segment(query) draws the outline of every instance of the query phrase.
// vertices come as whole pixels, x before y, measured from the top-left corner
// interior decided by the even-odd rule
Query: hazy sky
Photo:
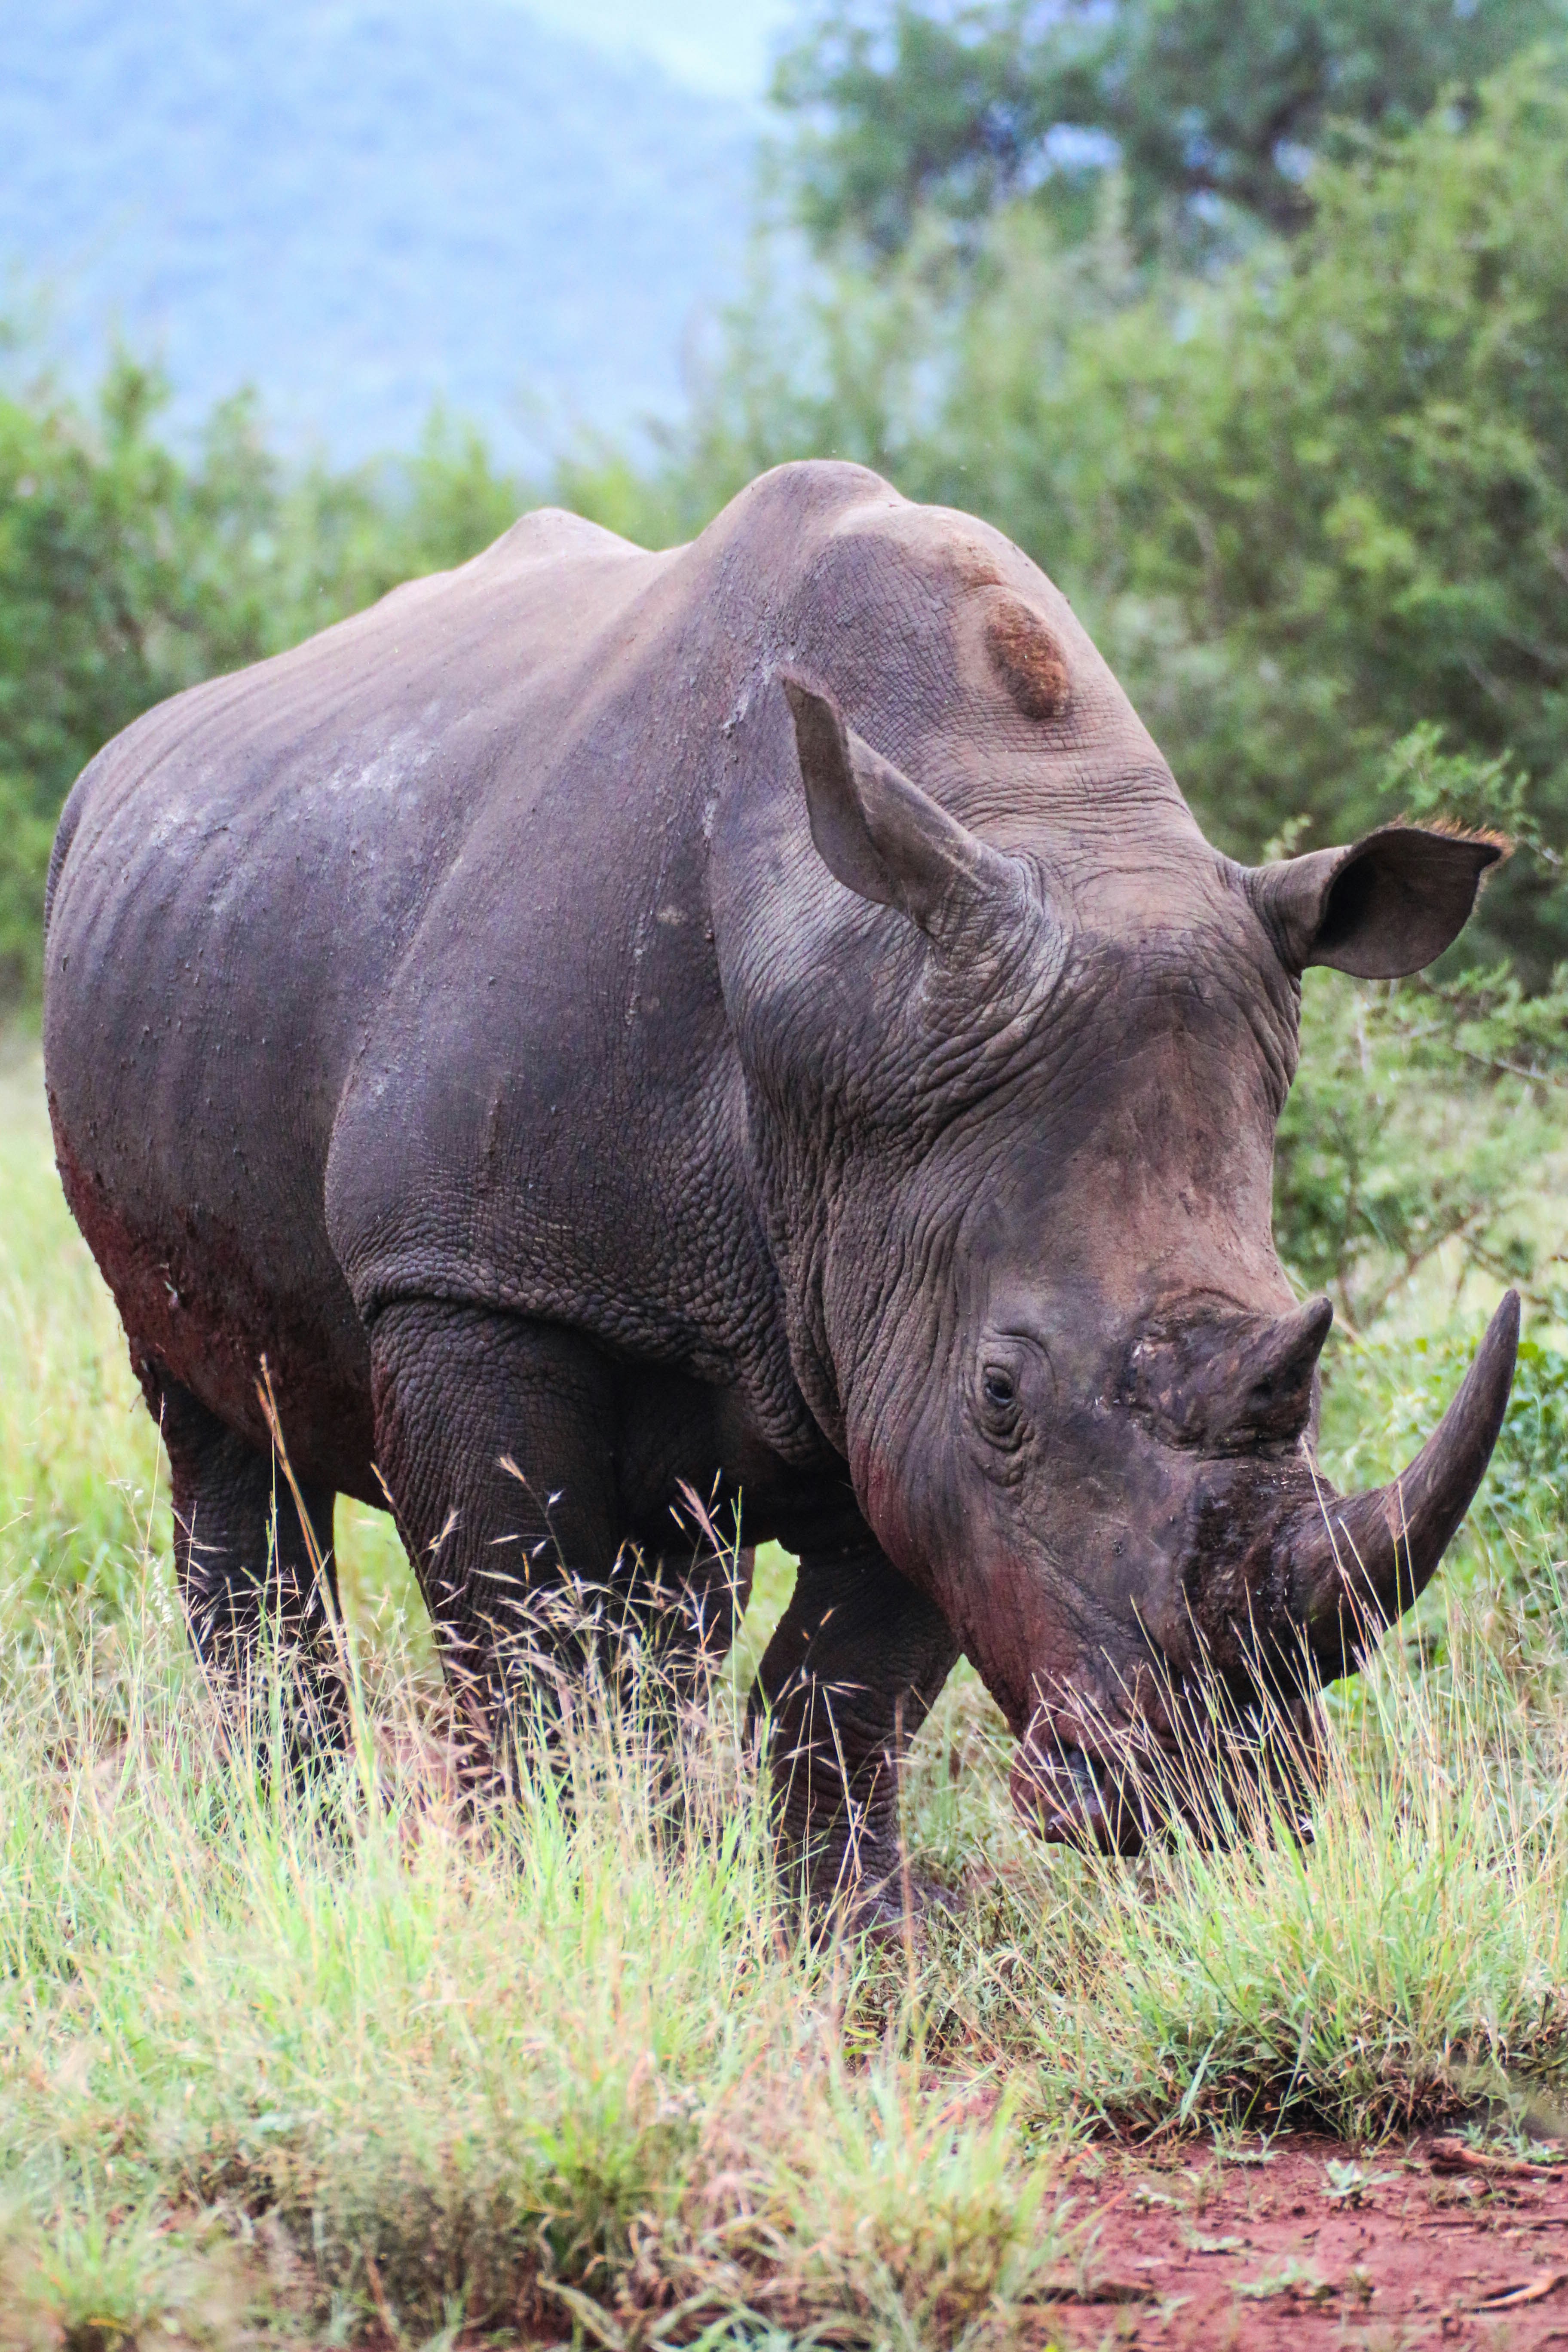
[[[764,87],[772,51],[777,38],[803,16],[803,0],[523,0],[539,19],[620,56],[637,51],[652,57],[678,79],[710,91],[742,97],[761,96]]]

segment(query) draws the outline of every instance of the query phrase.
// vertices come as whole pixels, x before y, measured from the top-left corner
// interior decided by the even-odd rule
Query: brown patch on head
[[[1010,593],[998,600],[985,620],[985,643],[993,664],[1019,712],[1027,719],[1040,720],[1060,717],[1071,698],[1071,683],[1065,656],[1043,613]]]
[[[960,541],[950,549],[949,553],[961,584],[967,589],[1001,588],[1005,584],[992,551],[977,543]]]

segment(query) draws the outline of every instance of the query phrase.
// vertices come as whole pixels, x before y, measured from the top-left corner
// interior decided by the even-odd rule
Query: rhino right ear
[[[836,698],[826,688],[793,668],[783,668],[777,672],[791,709],[814,845],[836,879],[865,898],[897,908],[928,934],[937,938],[963,928],[966,916],[1018,887],[1013,862],[986,844],[848,729]]]
[[[1390,824],[1348,846],[1312,852],[1255,870],[1250,878],[1256,901],[1275,933],[1283,961],[1294,971],[1322,964],[1367,980],[1403,977],[1428,965],[1454,941],[1472,911],[1483,874],[1510,851],[1502,837],[1449,834]]]

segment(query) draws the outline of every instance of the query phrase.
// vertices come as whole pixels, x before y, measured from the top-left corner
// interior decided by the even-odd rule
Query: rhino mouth
[[[1133,1856],[1143,1851],[1154,1826],[1127,1765],[1115,1766],[1071,1740],[1058,1738],[1047,1751],[1033,1739],[1025,1742],[1012,1770],[1011,1793],[1015,1810],[1041,1841],[1110,1855]]]
[[[1212,1764],[1184,1793],[1173,1785],[1168,1767],[1142,1778],[1130,1767],[1111,1763],[1073,1744],[1064,1744],[1050,1759],[1034,1755],[1014,1766],[1012,1794],[1016,1811],[1042,1842],[1109,1856],[1135,1857],[1181,1820],[1208,1847],[1232,1845],[1244,1823],[1268,1824],[1274,1835],[1282,1832],[1304,1847],[1315,1842],[1309,1794],[1315,1775],[1303,1742],[1283,1759],[1247,1755],[1242,1767],[1258,1796],[1273,1801],[1249,1807],[1233,1781],[1226,1802]],[[1232,1771],[1242,1759],[1231,1758]]]
[[[1211,1683],[1208,1706],[1181,1704],[1189,1695],[1176,1690],[1162,1722],[1144,1716],[1099,1730],[1089,1746],[1076,1726],[1037,1721],[1017,1747],[1010,1792],[1016,1811],[1040,1841],[1110,1856],[1134,1857],[1183,1823],[1206,1846],[1225,1848],[1250,1831],[1285,1832],[1300,1843],[1311,1843],[1310,1798],[1321,1774],[1316,1705],[1308,1688],[1239,1696]]]

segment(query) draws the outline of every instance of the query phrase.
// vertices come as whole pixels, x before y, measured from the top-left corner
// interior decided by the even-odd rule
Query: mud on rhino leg
[[[592,1668],[616,1697],[628,1695],[637,1656],[653,1656],[675,1696],[689,1696],[699,1651],[728,1642],[732,1603],[701,1557],[638,1559],[626,1549],[615,1458],[619,1411],[616,1368],[593,1343],[564,1328],[449,1302],[405,1301],[383,1309],[371,1328],[376,1453],[454,1684],[477,1709],[484,1734],[494,1741],[519,1701],[565,1695]]]
[[[137,1357],[137,1368],[150,1410],[159,1422],[170,1464],[176,1574],[194,1646],[202,1664],[237,1692],[257,1662],[265,1626],[271,1625],[292,1655],[305,1715],[291,1727],[298,1756],[318,1744],[340,1745],[347,1728],[346,1700],[332,1630],[338,1600],[332,1535],[334,1492],[328,1486],[300,1483],[309,1538],[286,1476],[272,1458],[227,1428],[184,1387],[147,1357]]]
[[[868,1538],[863,1546],[838,1554],[802,1556],[794,1596],[767,1649],[751,1697],[751,1721],[768,1717],[778,1851],[786,1873],[819,1912],[842,1902],[858,1927],[897,1923],[902,1915],[898,1817],[899,1776],[904,1750],[923,1721],[958,1657],[960,1646],[940,1610],[900,1576]]]

